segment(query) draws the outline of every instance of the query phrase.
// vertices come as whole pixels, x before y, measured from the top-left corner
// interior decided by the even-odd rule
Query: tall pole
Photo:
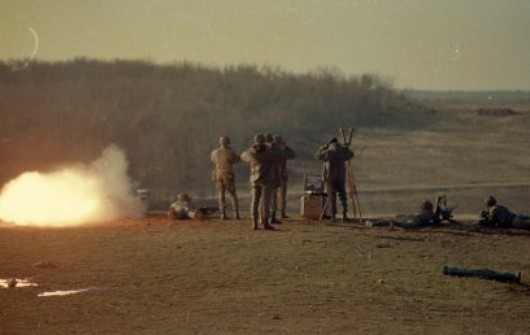
[[[347,180],[348,186],[348,194],[351,200],[352,204],[352,209],[353,217],[357,218],[357,212],[358,214],[359,222],[362,223],[362,214],[359,201],[358,196],[354,174],[353,163],[352,159],[346,161]],[[342,136],[343,142],[345,146],[350,147],[353,135],[354,128],[349,128],[349,136],[347,139],[343,128],[340,128],[339,130]]]

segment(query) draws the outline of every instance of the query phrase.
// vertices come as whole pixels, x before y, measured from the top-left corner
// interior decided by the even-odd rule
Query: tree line
[[[317,142],[341,126],[418,128],[433,122],[436,116],[418,102],[392,87],[391,83],[375,75],[345,76],[335,69],[323,68],[303,74],[295,74],[278,68],[247,65],[213,67],[187,62],[160,65],[142,61],[119,60],[108,62],[80,58],[66,62],[16,61],[0,62],[0,185],[28,170],[47,171],[61,164],[92,161],[111,142],[126,150],[131,177],[141,186],[150,188],[159,198],[168,199],[178,190],[190,190],[199,197],[211,191],[209,152],[216,147],[219,136],[227,135],[243,150],[255,133],[269,132],[283,135],[296,150],[299,157],[310,159],[315,148],[307,139],[318,137]]]

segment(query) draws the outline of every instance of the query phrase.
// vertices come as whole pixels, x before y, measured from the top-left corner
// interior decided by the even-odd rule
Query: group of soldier
[[[230,196],[235,220],[241,219],[239,203],[236,188],[233,165],[243,161],[250,166],[251,200],[250,212],[252,220],[252,228],[256,230],[261,226],[267,230],[274,230],[274,224],[282,223],[281,219],[287,218],[287,190],[288,180],[287,161],[295,158],[295,153],[291,147],[287,145],[281,135],[261,134],[256,134],[249,148],[239,155],[232,149],[230,138],[226,136],[219,137],[219,147],[213,150],[209,156],[214,168],[211,175],[216,187],[218,206],[221,220],[227,220],[226,192]],[[337,211],[337,197],[342,208],[342,217],[344,221],[349,221],[347,214],[348,210],[348,201],[345,187],[346,177],[345,162],[353,158],[354,154],[349,147],[338,142],[337,138],[333,138],[328,142],[317,149],[314,158],[324,162],[323,178],[326,184],[326,189],[330,197],[331,220],[335,222]],[[183,192],[171,205],[168,212],[169,216],[174,219],[183,219],[193,217],[200,209],[194,208],[191,198]]]
[[[235,184],[235,176],[232,168],[233,164],[242,161],[250,165],[251,196],[252,194],[251,206],[252,228],[259,229],[260,223],[266,230],[275,230],[273,224],[281,223],[280,218],[287,218],[286,207],[287,185],[288,181],[287,160],[295,158],[295,153],[284,141],[281,135],[259,134],[254,136],[251,146],[239,156],[235,153],[230,144],[230,139],[226,136],[221,137],[219,141],[219,148],[212,151],[210,157],[214,167],[212,178],[216,186],[219,210],[221,219],[227,219],[225,199],[225,193],[228,192],[231,198],[235,219],[240,219],[239,207]]]
[[[419,228],[429,226],[435,226],[447,221],[451,223],[457,223],[453,218],[452,212],[453,208],[447,206],[446,200],[447,196],[444,195],[437,197],[435,205],[429,200],[423,201],[417,214],[407,216],[394,220],[381,220],[368,224],[371,226],[396,226],[408,229]],[[480,213],[479,219],[477,223],[480,228],[501,228],[530,229],[530,216],[515,213],[506,207],[497,203],[496,197],[489,196],[483,200],[485,207]]]
[[[227,136],[219,137],[219,147],[213,150],[210,155],[210,159],[214,167],[211,178],[216,187],[218,207],[221,220],[227,220],[226,192],[230,196],[233,210],[233,219],[241,220],[239,201],[237,194],[233,165],[242,162],[249,164],[252,199],[251,206],[252,228],[259,229],[260,223],[266,230],[275,230],[273,224],[279,224],[282,218],[287,218],[287,187],[288,181],[287,160],[295,158],[295,153],[284,141],[280,135],[260,134],[254,136],[253,140],[249,148],[239,155],[231,148],[231,139]],[[188,194],[182,192],[170,206],[168,212],[169,217],[173,219],[183,219],[194,218],[198,213],[202,216],[207,215],[205,208],[196,208]]]
[[[231,198],[234,219],[239,220],[241,218],[233,168],[234,163],[246,162],[250,168],[252,230],[257,230],[261,226],[267,230],[275,230],[273,224],[279,224],[283,218],[287,218],[287,186],[288,182],[287,161],[295,158],[295,152],[288,146],[280,135],[256,134],[249,148],[239,155],[232,149],[229,136],[220,136],[219,147],[211,151],[210,158],[213,165],[212,179],[216,187],[220,219],[227,220],[226,192]],[[340,143],[335,137],[315,151],[314,158],[323,162],[323,176],[330,205],[331,221],[336,221],[338,197],[342,211],[342,220],[348,223],[348,199],[346,189],[346,162],[354,158],[354,153],[347,144]],[[447,219],[453,223],[451,209],[447,207],[445,195],[437,198],[435,207],[428,199],[422,204],[419,213],[402,222],[396,221],[379,221],[374,225],[399,225],[405,228],[415,228],[428,225],[436,225]],[[486,208],[481,212],[480,227],[501,227],[530,228],[530,217],[513,213],[505,207],[498,204],[495,198],[491,196],[485,199]],[[199,217],[207,215],[205,209],[193,211],[192,199],[186,194],[179,194],[177,201],[170,205],[169,216],[175,219],[189,218],[191,213],[195,213]]]

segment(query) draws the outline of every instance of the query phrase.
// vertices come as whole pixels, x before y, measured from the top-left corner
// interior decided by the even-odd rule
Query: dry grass
[[[290,219],[277,232],[251,231],[249,222],[187,222],[173,225],[163,217],[152,216],[141,220],[131,220],[90,227],[62,229],[48,229],[1,227],[0,232],[0,277],[31,277],[41,285],[35,288],[0,289],[2,334],[330,334],[371,333],[523,333],[530,329],[530,290],[527,286],[475,279],[454,278],[442,275],[442,266],[450,264],[530,273],[529,235],[487,234],[471,230],[433,229],[414,232],[352,226],[336,226]],[[96,286],[92,291],[62,297],[36,297],[42,291],[75,289]],[[30,265],[42,259],[58,264],[58,268],[38,269]]]
[[[355,151],[354,166],[359,191],[367,213],[407,213],[416,211],[422,200],[426,198],[433,200],[439,194],[447,194],[450,202],[458,206],[457,212],[464,214],[475,214],[479,212],[484,198],[492,194],[515,211],[530,213],[530,195],[527,191],[530,184],[530,156],[527,149],[530,138],[530,106],[518,105],[514,116],[481,116],[477,114],[478,105],[447,108],[435,106],[439,112],[441,121],[429,128],[413,131],[382,129],[361,130],[354,135],[352,146]],[[289,164],[293,170],[319,174],[321,166],[316,162],[294,160]],[[302,183],[298,180],[292,180],[292,189],[300,192]]]
[[[0,227],[0,278],[30,277],[41,286],[34,288],[0,289],[0,334],[350,334],[354,333],[523,334],[530,329],[530,288],[526,285],[507,284],[477,279],[447,277],[441,274],[445,264],[519,272],[530,276],[529,234],[491,234],[470,229],[442,228],[414,231],[329,225],[290,218],[277,232],[251,231],[249,221],[234,222],[187,222],[174,225],[160,215],[138,220],[126,220],[87,227],[55,229],[13,227],[6,225]],[[353,140],[358,153],[355,163],[361,200],[365,213],[408,213],[416,210],[422,199],[445,193],[458,208],[455,212],[459,215],[477,213],[485,195],[494,194],[512,209],[529,214],[530,197],[528,193],[530,157],[527,146],[530,141],[530,113],[524,111],[509,117],[479,117],[470,109],[451,109],[444,112],[443,121],[432,128],[406,133],[396,130],[374,130],[360,132]],[[96,289],[70,296],[39,298],[36,294],[46,291],[87,288]],[[298,171],[319,172],[319,165],[296,160],[290,166]],[[31,266],[42,259],[58,264],[57,268],[41,269]],[[292,214],[299,209],[299,194],[290,203]],[[292,191],[297,191],[297,181],[292,180]]]

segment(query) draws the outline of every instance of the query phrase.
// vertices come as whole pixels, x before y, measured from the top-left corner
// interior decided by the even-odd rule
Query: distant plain
[[[361,205],[367,219],[417,211],[422,200],[443,193],[456,206],[455,215],[464,225],[410,231],[369,228],[359,224],[335,225],[302,219],[299,214],[302,179],[291,179],[290,216],[275,232],[251,231],[247,212],[244,220],[223,222],[219,220],[172,222],[162,214],[153,214],[141,219],[125,219],[74,228],[39,228],[0,225],[0,278],[31,278],[39,287],[0,289],[0,334],[344,334],[359,333],[382,334],[525,334],[530,328],[530,257],[529,234],[525,231],[485,231],[474,228],[475,218],[485,196],[492,194],[514,211],[530,213],[530,156],[528,152],[530,117],[530,106],[511,106],[517,113],[503,116],[477,115],[477,105],[431,104],[439,114],[442,121],[420,130],[362,129],[354,135],[355,167]],[[523,273],[523,284],[510,284],[473,278],[446,277],[441,269],[446,264]],[[290,165],[297,175],[320,172],[319,162],[294,160]],[[94,288],[88,291],[68,296],[36,297],[43,291]],[[41,269],[31,265],[43,260],[51,262],[58,267]],[[242,207],[247,208],[246,181],[241,180]]]

